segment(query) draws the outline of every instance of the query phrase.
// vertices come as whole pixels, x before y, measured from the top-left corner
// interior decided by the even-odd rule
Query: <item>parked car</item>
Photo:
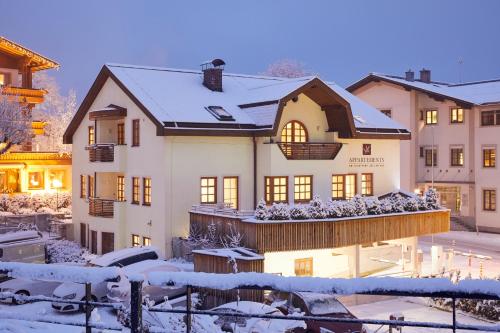
[[[254,333],[277,332],[294,332],[298,329],[305,329],[306,325],[304,321],[271,319],[252,318],[236,317],[229,314],[226,315],[222,314],[220,316],[216,316],[214,323],[221,327],[222,331],[237,333],[250,332]],[[235,312],[247,314],[264,314],[280,316],[285,315],[278,309],[268,305],[249,301],[240,301],[224,304],[211,310],[216,311],[223,313],[226,312]]]
[[[127,277],[131,274],[140,274],[146,277],[142,287],[142,291],[143,297],[147,297],[156,304],[166,299],[164,298],[172,299],[183,295],[187,292],[185,287],[163,287],[150,285],[147,280],[148,277],[151,272],[178,272],[182,270],[162,260],[147,260],[124,267],[121,273],[119,282],[109,282],[107,286],[107,299],[111,302],[124,302],[127,306],[130,302],[130,283]]]
[[[7,262],[16,261],[14,262],[35,263],[45,263],[45,241],[41,233],[37,231],[17,231],[0,235],[0,261]]]
[[[160,256],[157,250],[153,247],[134,247],[111,252],[90,261],[88,265],[95,267],[124,267],[141,261],[158,259]],[[85,286],[81,284],[69,282],[64,282],[53,291],[53,297],[69,300],[85,300]],[[102,282],[91,285],[91,296],[93,301],[107,302],[107,282]],[[53,302],[52,306],[56,311],[66,312],[81,311],[84,307],[74,304],[69,304]]]
[[[310,316],[320,316],[336,318],[347,318],[356,319],[357,317],[352,314],[335,296],[336,295],[305,292],[296,292],[289,294],[285,307],[278,307],[285,313],[289,313],[290,310],[297,309],[305,315]],[[321,333],[330,331],[337,333],[367,333],[362,324],[354,323],[344,323],[320,321],[305,320],[307,327],[303,332],[310,333]],[[301,333],[301,330],[296,331]]]
[[[0,283],[0,292],[9,292],[13,293],[17,295],[32,296],[51,296],[53,292],[62,282],[46,281],[15,278]],[[23,301],[17,301],[13,298],[8,299],[4,299],[3,302],[11,302],[15,304],[23,304]]]

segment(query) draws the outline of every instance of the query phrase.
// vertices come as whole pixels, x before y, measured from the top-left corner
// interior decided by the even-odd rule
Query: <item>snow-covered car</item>
[[[51,296],[53,292],[62,282],[34,280],[15,278],[16,279],[11,279],[4,282],[0,283],[0,292],[9,292],[13,293],[17,295],[32,296]],[[22,304],[22,301],[17,301],[12,298],[2,300],[5,302],[11,302],[15,304]]]
[[[89,262],[88,266],[99,267],[122,267],[146,260],[155,260],[160,258],[159,252],[153,247],[134,247],[111,252],[94,259]],[[67,300],[85,300],[85,286],[81,284],[69,282],[65,282],[56,288],[53,293],[52,297]],[[91,285],[91,296],[93,301],[107,302],[107,282],[96,283]],[[76,305],[57,302],[53,302],[52,307],[56,310],[63,312],[71,312],[79,310],[83,310],[83,306]]]
[[[246,333],[250,332],[254,333],[277,332],[293,332],[299,329],[305,329],[306,325],[304,321],[271,319],[252,318],[236,317],[228,313],[235,312],[245,314],[263,314],[281,316],[285,316],[279,309],[260,303],[248,301],[241,301],[224,304],[211,310],[229,314],[222,314],[216,317],[214,323],[222,328],[222,330],[227,332],[242,333]]]
[[[122,269],[120,278],[118,282],[109,282],[107,286],[107,297],[109,302],[122,302],[127,305],[130,303],[130,283],[127,277],[131,274],[139,274],[144,276],[145,280],[142,287],[142,291],[143,297],[148,299],[156,304],[162,301],[166,298],[171,299],[184,295],[186,292],[186,287],[165,287],[155,286],[148,284],[147,280],[151,272],[178,272],[182,270],[166,261],[158,260],[147,260],[127,266]]]
[[[320,316],[336,318],[342,318],[357,319],[334,295],[306,292],[295,292],[289,295],[285,308],[278,307],[285,313],[288,313],[290,310],[297,309],[306,316]],[[311,333],[335,332],[338,333],[366,333],[366,329],[360,323],[343,323],[320,321],[306,320],[307,329],[302,332]]]

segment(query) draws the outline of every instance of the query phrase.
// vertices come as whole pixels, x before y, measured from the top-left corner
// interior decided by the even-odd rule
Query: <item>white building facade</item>
[[[350,198],[356,194],[373,195],[383,194],[400,188],[400,140],[410,140],[410,134],[403,126],[388,118],[335,84],[325,82],[316,77],[292,79],[263,77],[223,73],[220,63],[214,62],[202,71],[195,71],[107,64],[102,69],[65,134],[64,141],[73,144],[73,218],[76,233],[75,238],[97,254],[126,247],[152,244],[168,257],[172,255],[172,238],[188,236],[189,230],[189,212],[193,205],[226,205],[241,211],[253,211],[258,199],[265,198],[268,203],[280,201],[292,204],[309,201],[316,194],[326,200],[332,197],[339,199]]]
[[[500,141],[500,94],[500,80],[453,84],[431,81],[430,70],[421,70],[419,79],[415,79],[413,71],[408,71],[404,77],[372,73],[346,89],[409,129],[413,135],[411,141],[402,142],[401,157],[401,185],[404,190],[420,192],[433,185],[439,192],[441,203],[451,210],[451,214],[466,224],[481,231],[492,232],[500,232],[500,216],[497,209],[497,191],[500,187],[500,173],[496,162],[497,146]]]

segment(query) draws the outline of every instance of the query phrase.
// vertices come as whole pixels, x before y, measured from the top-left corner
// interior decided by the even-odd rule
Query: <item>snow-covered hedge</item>
[[[46,246],[48,263],[86,263],[92,259],[95,255],[90,254],[87,249],[81,247],[78,243],[66,240],[50,240]]]
[[[13,194],[15,195],[3,194],[0,195],[0,211],[1,215],[5,215],[12,214],[21,215],[37,213],[47,213],[51,214],[56,212],[63,213],[71,213],[71,194],[66,192],[61,192],[58,194]]]
[[[325,204],[317,194],[310,203],[291,206],[284,203],[274,203],[271,207],[267,207],[264,200],[259,201],[254,216],[257,220],[297,220],[314,219],[337,218],[359,216],[421,211],[441,209],[438,203],[436,191],[431,188],[422,197],[415,195],[404,197],[397,193],[395,193],[388,197],[380,200],[375,197],[363,197],[359,195],[354,196],[351,200],[328,200]]]

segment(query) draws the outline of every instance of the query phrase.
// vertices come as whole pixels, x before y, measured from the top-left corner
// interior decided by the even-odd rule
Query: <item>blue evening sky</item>
[[[224,58],[228,72],[255,74],[264,71],[268,64],[283,58],[295,59],[304,63],[308,69],[328,80],[332,80],[344,86],[373,71],[402,75],[408,68],[418,70],[425,66],[432,69],[432,79],[455,82],[459,80],[461,67],[463,81],[500,78],[500,1],[425,0],[413,1],[392,0],[366,1],[284,1],[216,1],[100,1],[50,1],[0,0],[0,34],[59,62],[62,66],[58,72],[51,71],[57,78],[64,91],[74,87],[80,102],[102,65],[107,62],[112,62],[197,69],[202,61],[217,57]],[[458,64],[462,58],[463,66]]]

